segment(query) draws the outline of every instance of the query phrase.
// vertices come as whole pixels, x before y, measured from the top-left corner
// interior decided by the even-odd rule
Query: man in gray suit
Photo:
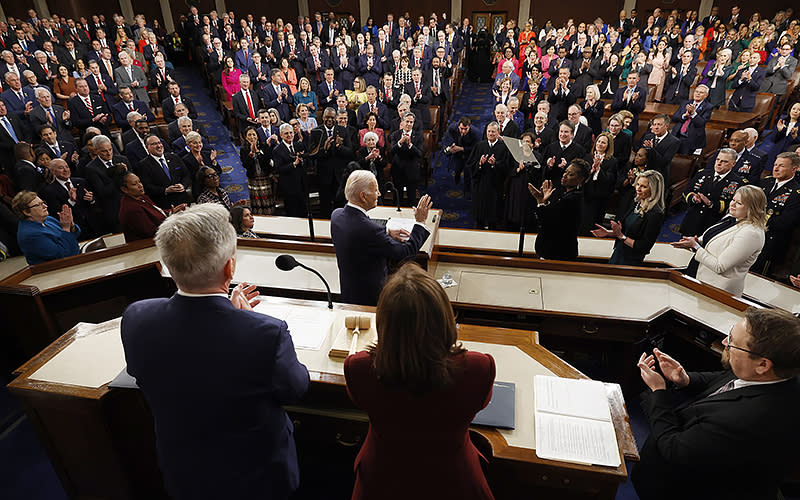
[[[119,55],[120,66],[114,70],[115,81],[118,87],[130,87],[133,92],[136,99],[149,104],[149,99],[146,87],[147,83],[147,79],[142,69],[132,64],[132,60],[126,52],[121,52]]]
[[[782,95],[786,93],[788,80],[794,72],[798,62],[797,58],[791,56],[792,46],[788,42],[784,42],[779,49],[779,54],[771,59],[766,68],[766,76],[759,90],[761,92],[768,92]]]

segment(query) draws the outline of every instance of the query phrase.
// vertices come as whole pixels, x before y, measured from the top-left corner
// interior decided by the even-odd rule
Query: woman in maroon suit
[[[120,200],[119,220],[127,242],[154,237],[159,225],[172,213],[176,213],[187,208],[185,203],[165,211],[158,207],[144,192],[143,186],[138,176],[131,172],[126,171],[119,176],[117,180],[119,187],[123,194]]]
[[[495,375],[494,359],[486,354],[468,352],[457,343],[457,331],[451,305],[441,286],[415,263],[407,263],[393,275],[382,290],[377,307],[378,345],[347,358],[344,367],[348,393],[353,402],[368,413],[370,421],[369,432],[355,463],[356,481],[352,499],[439,499],[443,498],[474,499],[494,499],[480,466],[481,456],[469,439],[468,428],[476,413],[489,404]]]

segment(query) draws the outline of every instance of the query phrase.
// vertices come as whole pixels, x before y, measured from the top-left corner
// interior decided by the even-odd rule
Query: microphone
[[[390,191],[393,193],[393,197],[396,203],[398,212],[401,212],[399,192],[391,181],[387,181],[385,185],[385,189],[386,191]]]
[[[300,267],[313,273],[321,279],[327,290],[328,306],[329,309],[333,309],[332,297],[329,285],[323,276],[317,271],[297,261],[293,256],[286,254],[282,254],[277,257],[275,261],[276,267],[283,271],[290,271],[296,267]]]

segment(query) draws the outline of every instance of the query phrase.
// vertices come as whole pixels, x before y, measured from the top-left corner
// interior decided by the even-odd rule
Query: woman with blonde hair
[[[345,94],[347,98],[348,103],[354,110],[367,101],[366,92],[366,83],[363,77],[357,76],[353,81],[353,90],[345,90]]]
[[[764,245],[767,218],[766,209],[766,195],[760,187],[752,185],[744,185],[737,190],[730,204],[728,215],[705,231],[701,237],[684,237],[679,241],[672,244],[674,247],[690,249],[696,253],[687,270],[687,275],[696,270],[696,279],[727,291],[736,296],[742,296],[746,276],[750,268],[756,261]]]
[[[581,229],[580,234],[585,235],[590,235],[591,230],[595,228],[595,225],[602,222],[604,218],[606,206],[610,197],[614,190],[616,182],[617,162],[614,156],[614,136],[608,132],[602,132],[596,137],[591,153],[592,160],[590,174],[584,185],[583,211]]]
[[[295,113],[297,118],[300,125],[301,130],[305,132],[309,132],[313,129],[317,127],[316,117],[309,116],[309,107],[305,104],[299,104],[296,108]]]
[[[602,132],[602,123],[601,119],[605,111],[605,104],[601,99],[601,94],[599,88],[596,84],[592,84],[586,87],[585,98],[580,104],[582,115],[586,118],[588,125],[592,130],[592,133],[596,136]]]
[[[635,266],[642,265],[644,258],[650,251],[655,243],[665,219],[664,182],[663,176],[656,170],[646,170],[637,176],[635,182],[636,195],[631,201],[622,222],[612,220],[610,230],[598,225],[591,233],[596,237],[614,237],[616,240],[609,264]]]

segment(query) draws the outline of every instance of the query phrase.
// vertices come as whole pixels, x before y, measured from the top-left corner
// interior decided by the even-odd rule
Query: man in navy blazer
[[[708,87],[704,85],[699,85],[695,88],[693,99],[682,102],[672,117],[672,121],[676,123],[671,133],[681,141],[678,154],[691,155],[695,150],[704,148],[706,144],[706,135],[705,128],[713,110],[713,105],[706,101],[709,91]]]
[[[368,86],[366,90],[367,101],[358,107],[357,112],[357,123],[359,128],[365,128],[367,115],[371,112],[375,113],[377,116],[377,127],[379,128],[388,129],[390,125],[388,110],[387,106],[383,103],[377,100],[377,89],[373,86]]]
[[[170,298],[149,299],[131,304],[122,316],[121,333],[128,373],[135,378],[153,413],[159,463],[169,495],[176,500],[207,498],[264,498],[287,499],[300,483],[292,423],[282,406],[296,402],[309,388],[308,370],[298,360],[286,322],[253,311],[255,287],[240,283],[227,298],[236,265],[236,234],[229,222],[228,210],[218,204],[208,203],[194,206],[165,220],[156,236],[156,245],[179,291]]]
[[[4,100],[8,114],[15,116],[23,120],[28,103],[30,103],[30,110],[32,110],[36,102],[34,90],[30,88],[23,88],[20,78],[14,73],[8,72],[4,75],[7,89],[0,94],[0,99]]]
[[[137,112],[149,121],[155,121],[155,117],[147,104],[140,100],[134,99],[134,95],[131,89],[127,87],[122,87],[119,91],[120,101],[111,106],[112,115],[116,124],[121,127],[123,131],[129,129],[130,125],[127,120],[127,115],[132,111]]]
[[[404,229],[390,230],[372,221],[366,212],[375,207],[380,193],[375,175],[366,170],[355,170],[348,178],[345,188],[345,196],[348,201],[347,205],[334,211],[331,218],[331,235],[337,258],[342,302],[375,306],[388,274],[387,261],[400,261],[413,258],[431,233],[424,225],[432,204],[428,195],[424,195],[414,209],[415,225],[410,233]]]
[[[276,68],[270,71],[271,81],[262,86],[259,94],[264,103],[264,107],[268,109],[273,108],[277,110],[281,120],[285,122],[289,120],[291,116],[289,104],[293,99],[290,89],[285,83],[281,83],[281,70]]]
[[[733,78],[733,84],[734,92],[729,101],[729,110],[733,111],[752,112],[755,104],[756,95],[764,80],[766,73],[765,69],[759,66],[760,56],[757,51],[753,51],[750,56],[750,65],[742,68]]]
[[[645,107],[647,95],[647,89],[638,85],[639,83],[639,73],[632,71],[627,75],[627,85],[623,87],[619,87],[616,92],[612,104],[611,108],[614,113],[624,109],[632,113],[634,116],[629,128],[635,135],[638,130],[638,117]]]

